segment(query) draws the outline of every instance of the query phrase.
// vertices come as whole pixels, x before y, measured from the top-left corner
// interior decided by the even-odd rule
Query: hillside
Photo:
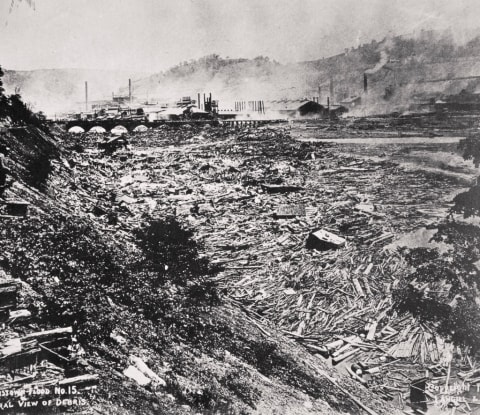
[[[161,102],[175,101],[184,96],[196,97],[198,93],[212,93],[224,108],[233,107],[234,100],[255,100],[294,99],[320,96],[320,101],[326,104],[327,96],[332,96],[335,103],[351,96],[360,96],[363,104],[350,113],[359,115],[407,110],[413,105],[447,94],[456,94],[464,89],[475,93],[480,87],[480,37],[475,37],[460,45],[449,32],[422,31],[414,36],[398,36],[376,41],[350,49],[339,55],[306,62],[282,64],[263,56],[252,59],[233,59],[212,55],[182,63],[165,71],[146,76],[136,73],[83,70],[64,70],[6,71],[5,78],[6,90],[12,92],[17,86],[27,102],[31,102],[37,110],[49,112],[83,109],[85,80],[89,81],[89,100],[109,98],[112,92],[128,93],[127,85],[129,77],[133,79],[133,93],[138,102],[157,100]],[[367,76],[367,92],[364,83],[365,72]]]
[[[195,97],[197,93],[210,92],[226,106],[231,106],[234,100],[262,99],[266,100],[321,96],[320,101],[326,103],[327,97],[332,95],[334,103],[351,96],[362,96],[363,104],[359,114],[376,112],[380,113],[405,110],[420,99],[426,99],[444,94],[455,94],[464,89],[474,92],[480,84],[479,80],[471,77],[480,76],[480,37],[475,37],[465,44],[459,45],[448,32],[424,31],[414,37],[402,36],[376,41],[353,48],[338,55],[313,61],[290,64],[281,64],[261,56],[251,60],[222,58],[217,55],[211,55],[195,61],[184,62],[169,70],[134,82],[134,89],[137,96],[148,96],[163,100],[173,100],[185,95],[191,95]],[[364,77],[367,73],[367,92],[364,91]]]

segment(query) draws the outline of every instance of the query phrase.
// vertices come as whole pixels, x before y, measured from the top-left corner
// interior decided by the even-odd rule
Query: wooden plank
[[[365,294],[362,288],[358,279],[357,278],[353,278],[352,281],[354,285],[355,289],[357,293],[360,297],[365,297]]]
[[[299,216],[305,216],[306,214],[305,206],[303,205],[282,205],[278,206],[273,215],[277,218],[293,218]]]
[[[57,328],[55,329],[31,333],[21,338],[22,343],[31,340],[38,340],[38,341],[52,337],[56,337],[61,335],[70,334],[72,333],[72,327],[66,327],[64,328]]]
[[[86,375],[82,375],[70,378],[63,379],[58,382],[58,385],[62,386],[77,385],[88,383],[94,383],[98,382],[99,378],[99,375],[95,374],[84,374]]]

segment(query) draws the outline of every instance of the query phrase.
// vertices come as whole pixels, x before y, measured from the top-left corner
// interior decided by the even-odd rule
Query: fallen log
[[[80,385],[90,383],[94,383],[98,381],[99,379],[99,375],[95,374],[86,374],[84,375],[80,375],[75,377],[63,379],[58,382],[58,385],[63,386],[76,385]]]

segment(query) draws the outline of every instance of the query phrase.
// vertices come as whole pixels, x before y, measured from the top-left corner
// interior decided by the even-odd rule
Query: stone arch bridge
[[[242,127],[249,126],[253,127],[266,124],[278,122],[283,120],[174,120],[162,120],[152,121],[123,119],[110,119],[106,120],[84,120],[52,121],[54,124],[58,125],[67,131],[72,127],[77,126],[82,127],[87,133],[93,126],[98,126],[102,127],[108,132],[118,126],[123,126],[131,133],[137,126],[142,125],[154,128],[163,125],[175,126],[190,125],[200,125],[200,126],[208,124],[213,126],[222,125],[227,125],[231,127]]]

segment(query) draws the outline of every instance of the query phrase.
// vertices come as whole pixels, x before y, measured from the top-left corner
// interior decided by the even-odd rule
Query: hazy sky
[[[182,61],[214,53],[224,56],[251,58],[262,54],[283,62],[315,59],[343,51],[344,47],[355,46],[375,38],[379,40],[388,33],[403,34],[422,29],[452,27],[454,33],[480,26],[480,1],[476,0],[62,0],[35,0],[35,10],[25,2],[18,0],[9,14],[11,0],[0,0],[0,66],[13,69],[60,68],[81,68],[131,70],[146,72],[157,72]]]

